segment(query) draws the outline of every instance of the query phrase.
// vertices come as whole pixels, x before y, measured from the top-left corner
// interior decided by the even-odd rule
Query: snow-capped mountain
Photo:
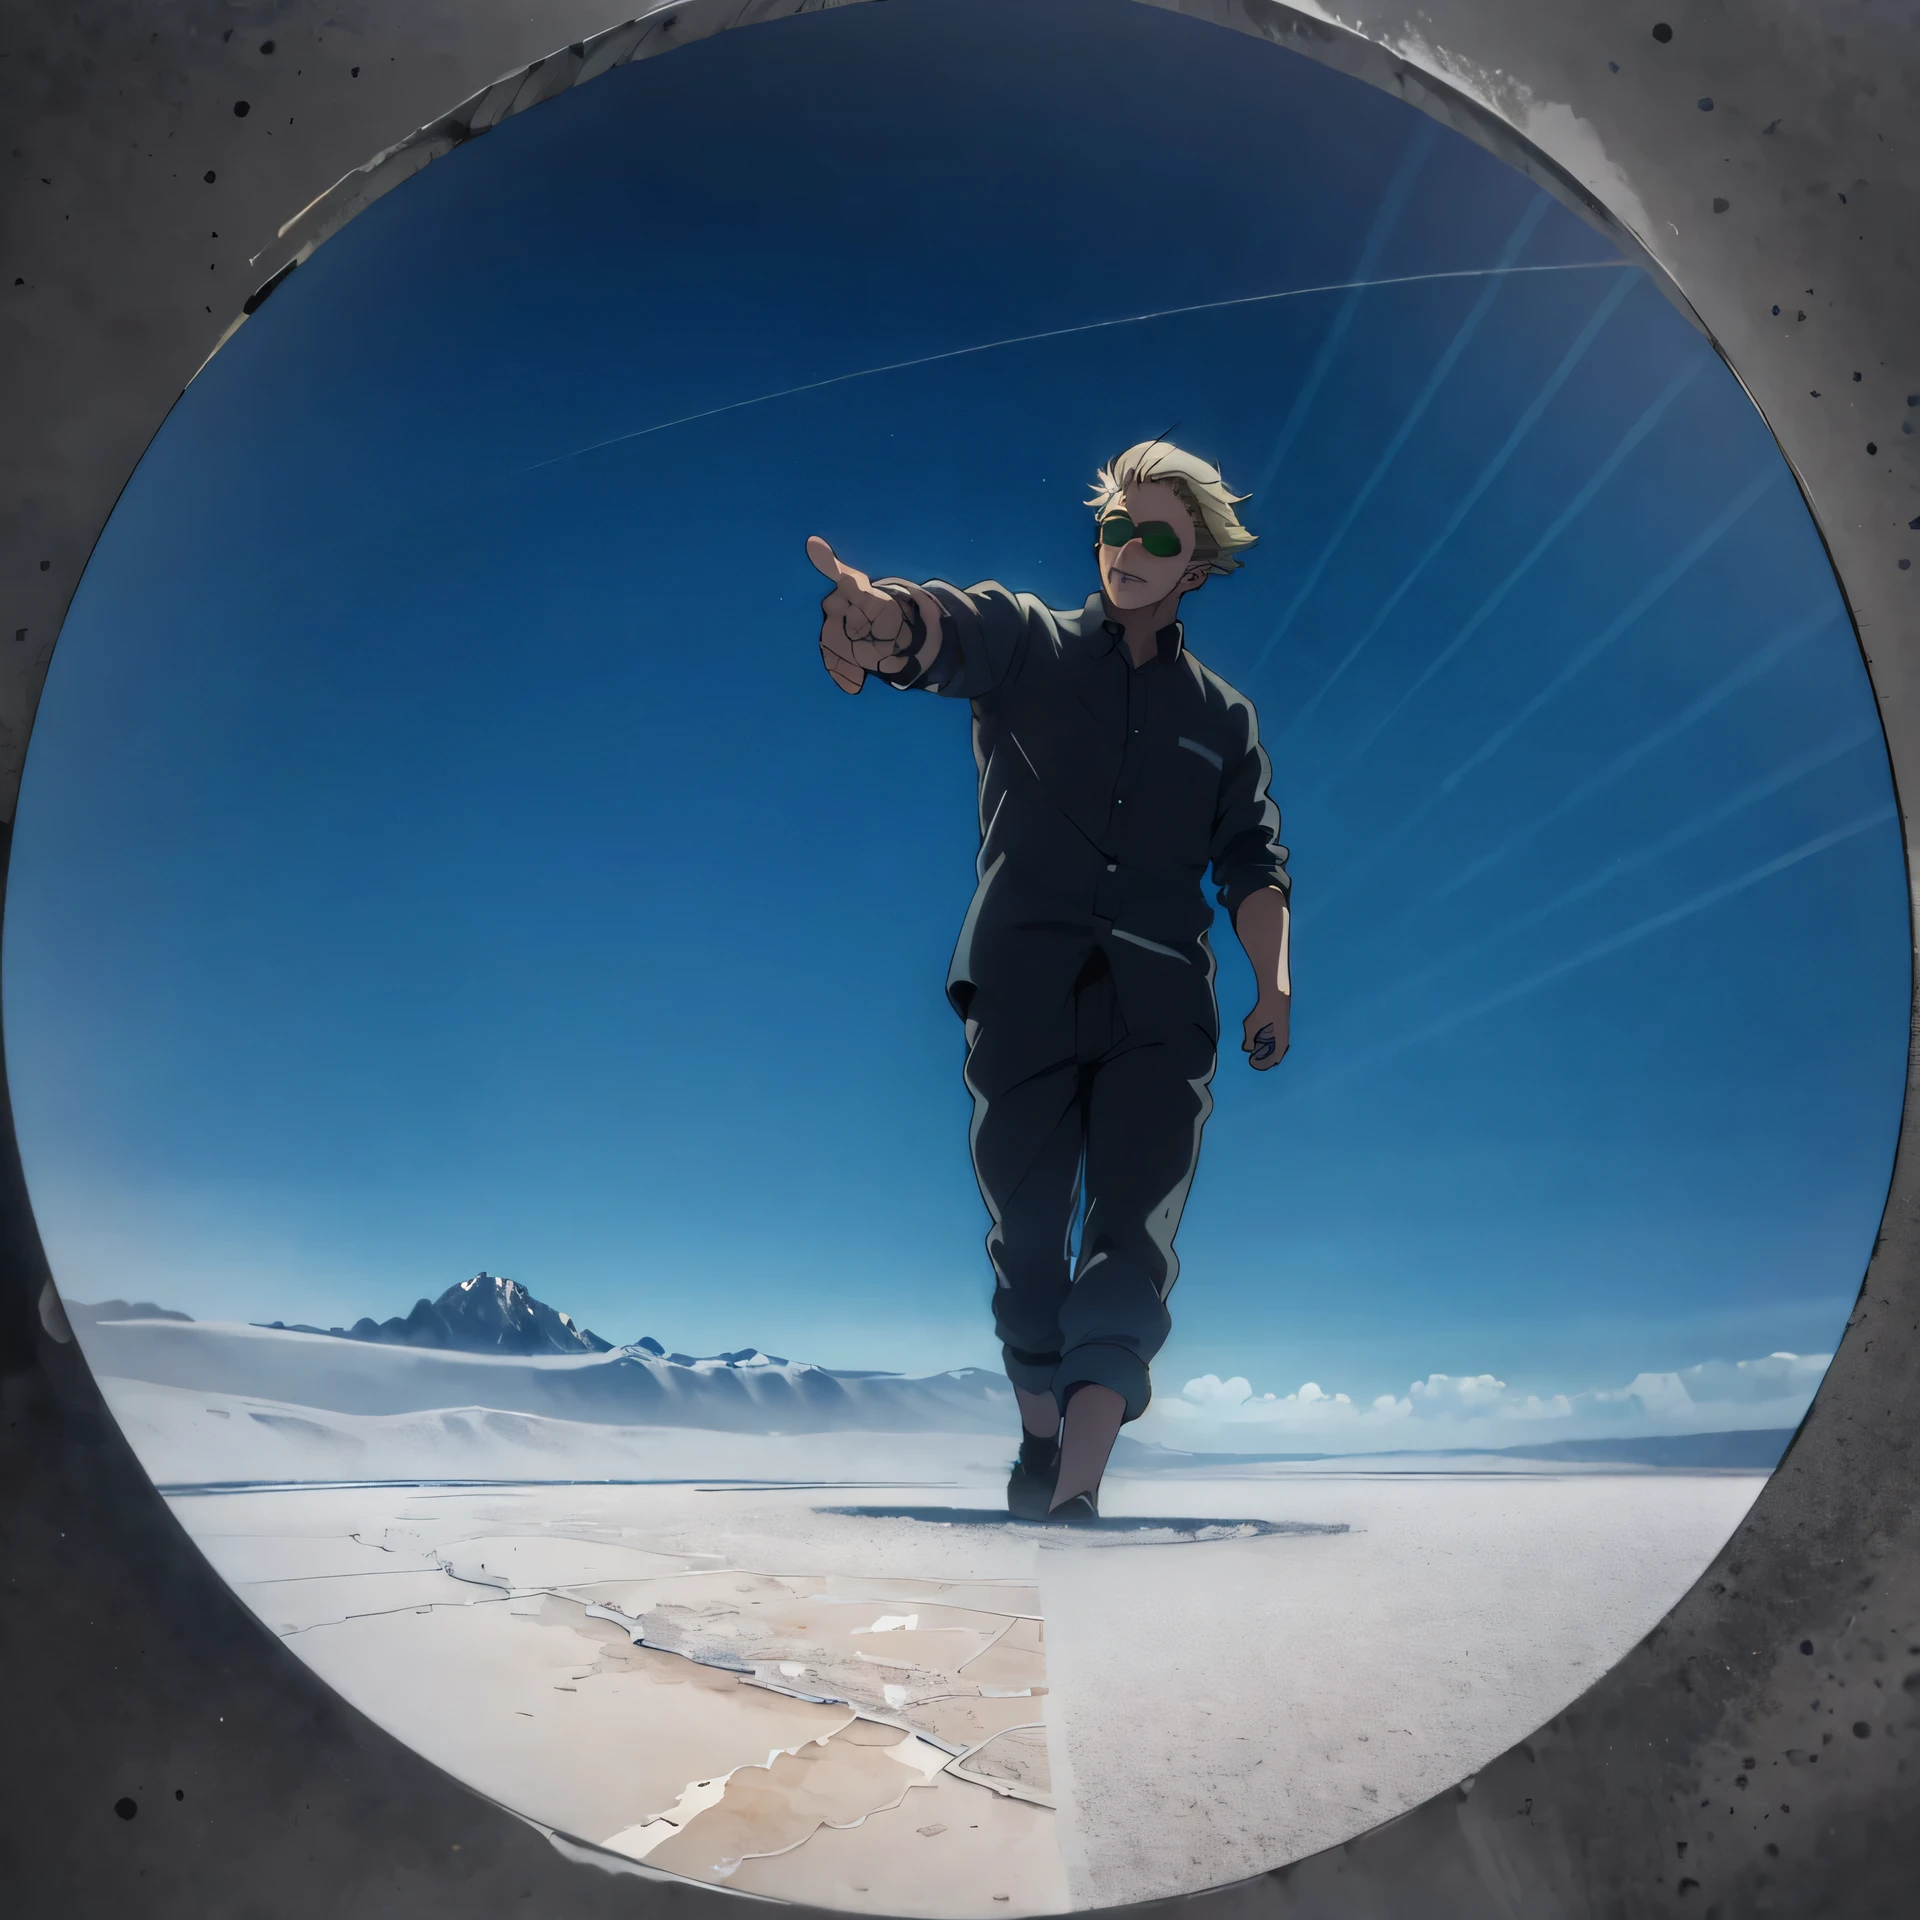
[[[98,1375],[214,1394],[233,1394],[341,1414],[383,1416],[443,1409],[489,1409],[566,1421],[772,1435],[842,1431],[984,1433],[1018,1428],[1009,1389],[1000,1373],[969,1367],[925,1376],[842,1370],[784,1359],[753,1346],[703,1358],[668,1351],[651,1338],[613,1349],[508,1281],[480,1275],[403,1319],[330,1330],[161,1318],[146,1302],[116,1314],[75,1304],[75,1319],[89,1363]]]
[[[576,1327],[570,1316],[545,1304],[517,1282],[484,1271],[447,1289],[437,1300],[419,1299],[408,1315],[379,1322],[364,1316],[351,1327],[322,1329],[277,1321],[262,1324],[277,1330],[327,1334],[335,1337],[455,1352],[522,1355],[604,1353],[614,1344],[591,1331]]]

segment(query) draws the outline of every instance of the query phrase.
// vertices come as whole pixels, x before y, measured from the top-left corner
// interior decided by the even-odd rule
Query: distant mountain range
[[[130,1302],[117,1298],[91,1303],[63,1298],[61,1303],[71,1324],[77,1328],[88,1329],[101,1322],[163,1320],[193,1325],[192,1316],[180,1311],[159,1306],[149,1301]]]
[[[350,1328],[204,1322],[147,1301],[64,1302],[95,1373],[203,1393],[237,1395],[359,1417],[473,1408],[599,1425],[772,1435],[866,1432],[1005,1435],[1018,1431],[1009,1387],[1000,1373],[970,1367],[926,1376],[837,1369],[790,1361],[751,1347],[705,1357],[668,1352],[651,1338],[616,1347],[504,1277],[482,1273],[384,1323],[363,1317]],[[1432,1461],[1491,1450],[1518,1460],[1671,1468],[1771,1469],[1793,1435],[1784,1430],[1542,1442],[1490,1450],[1453,1448],[1417,1456]],[[1137,1473],[1254,1468],[1269,1463],[1415,1456],[1306,1453],[1186,1453],[1125,1435],[1115,1451],[1115,1465]]]
[[[481,1274],[383,1324],[364,1317],[351,1328],[199,1322],[147,1302],[66,1303],[95,1373],[202,1392],[243,1395],[345,1414],[379,1416],[455,1408],[479,1408],[579,1422],[768,1434],[833,1432],[1018,1433],[1010,1389],[1000,1373],[971,1368],[919,1376],[815,1366],[747,1347],[709,1357],[670,1352],[652,1338],[616,1347],[503,1277]]]
[[[436,1301],[420,1297],[408,1315],[379,1322],[364,1316],[348,1328],[321,1328],[278,1321],[257,1324],[276,1329],[442,1351],[517,1355],[599,1353],[612,1352],[614,1343],[574,1324],[572,1317],[535,1298],[524,1285],[484,1271],[447,1289]],[[657,1342],[643,1340],[638,1345],[658,1355],[664,1351]]]

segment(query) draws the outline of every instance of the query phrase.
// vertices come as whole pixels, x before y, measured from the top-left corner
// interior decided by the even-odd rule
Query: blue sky
[[[101,540],[58,649],[28,760],[6,923],[6,1044],[27,1170],[57,1275],[76,1297],[150,1296],[204,1317],[339,1319],[393,1313],[486,1266],[606,1333],[705,1351],[747,1343],[847,1366],[990,1364],[983,1212],[966,1160],[959,1032],[939,988],[970,883],[975,830],[965,710],[875,687],[849,701],[819,671],[811,531],[874,571],[1005,582],[1074,605],[1091,589],[1085,483],[1117,447],[1162,432],[1220,461],[1262,543],[1187,607],[1193,648],[1258,705],[1296,872],[1295,1050],[1271,1077],[1227,1055],[1187,1220],[1162,1391],[1200,1374],[1374,1396],[1436,1371],[1573,1394],[1655,1371],[1833,1346],[1877,1228],[1900,1102],[1908,970],[1900,842],[1865,676],[1818,538],[1760,419],[1702,338],[1594,233],[1499,163],[1395,101],[1289,54],[1149,8],[1069,0],[1045,9],[900,0],[729,34],[595,82],[433,165],[326,244],[219,353],[167,421]],[[849,136],[848,100],[911,103],[888,142]],[[1250,977],[1221,927],[1223,1020],[1236,1033]],[[1291,290],[1435,274],[1354,294]]]

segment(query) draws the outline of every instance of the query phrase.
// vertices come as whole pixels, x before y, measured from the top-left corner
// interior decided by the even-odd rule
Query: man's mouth
[[[1145,584],[1143,577],[1131,573],[1116,566],[1112,571],[1111,577],[1116,583],[1131,584]]]

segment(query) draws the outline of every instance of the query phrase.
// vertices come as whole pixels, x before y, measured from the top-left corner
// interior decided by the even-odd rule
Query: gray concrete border
[[[688,0],[611,28],[596,0],[178,0],[16,0],[0,41],[0,278],[8,350],[0,413],[0,820],[8,819],[51,643],[100,527],[166,409],[263,283],[406,171],[612,62],[832,0]],[[1920,1856],[1920,1544],[1914,1442],[1920,1398],[1920,1154],[1910,1096],[1882,1233],[1833,1367],[1793,1448],[1727,1550],[1649,1639],[1561,1716],[1463,1785],[1343,1847],[1236,1886],[1160,1905],[1208,1916],[1891,1915],[1909,1910]],[[1308,0],[1145,0],[1285,44],[1401,94],[1539,179],[1644,262],[1723,351],[1775,432],[1833,556],[1872,675],[1904,810],[1920,753],[1919,570],[1920,381],[1920,29],[1898,4],[1809,0],[1437,0],[1358,20]],[[21,1916],[712,1914],[735,1895],[602,1870],[450,1780],[342,1703],[244,1611],[179,1530],[110,1419],[68,1331],[39,1246],[7,1114],[0,1110],[0,1494],[6,1549],[0,1648],[16,1729],[0,1760],[0,1884]]]

